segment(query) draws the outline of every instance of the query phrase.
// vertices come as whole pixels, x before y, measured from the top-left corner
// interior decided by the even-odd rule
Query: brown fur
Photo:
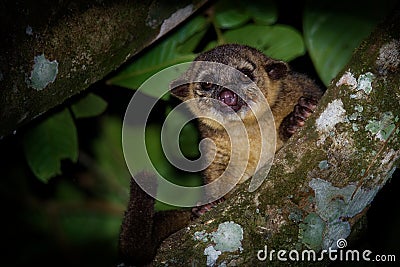
[[[232,44],[217,47],[198,56],[194,61],[203,61],[216,62],[228,65],[249,75],[265,97],[271,109],[275,123],[275,128],[277,135],[276,150],[278,150],[289,137],[282,128],[288,123],[282,123],[293,111],[300,98],[305,97],[318,101],[321,96],[321,91],[312,80],[305,76],[291,71],[287,63],[269,58],[259,51],[247,46]],[[224,172],[231,157],[231,143],[227,133],[221,125],[212,120],[205,118],[199,118],[199,128],[203,138],[209,138],[216,144],[215,151],[212,146],[208,146],[205,150],[210,157],[215,156],[210,166],[204,170],[205,183],[210,183],[217,179]],[[195,98],[202,100],[198,105],[189,105],[189,109],[197,116],[201,116],[205,114],[221,118],[225,125],[235,127],[236,122],[230,114],[224,112],[221,108],[215,107],[215,102],[208,102],[201,97],[205,96],[215,98],[215,93],[205,90],[200,83],[195,82],[174,87],[175,81],[172,85],[171,93],[184,101]],[[227,175],[232,176],[232,182],[240,178],[239,182],[243,182],[254,174],[260,157],[261,135],[254,114],[250,112],[242,112],[243,107],[237,112],[246,128],[249,138],[239,137],[243,139],[236,151],[246,152],[249,148],[250,154],[245,174],[235,170]],[[263,116],[267,108],[249,91],[242,91],[243,96],[254,101],[253,110],[257,116]],[[198,75],[199,71],[194,64],[185,75]],[[228,84],[230,81],[217,81],[221,84]],[[224,79],[225,75],[217,79]]]
[[[120,258],[124,266],[128,267],[133,266],[151,266],[150,262],[152,261],[156,253],[158,247],[163,240],[173,233],[189,224],[191,217],[191,211],[187,210],[174,210],[158,212],[154,212],[154,206],[155,200],[138,186],[133,178],[131,178],[130,187],[130,197],[127,209],[125,212],[121,227],[119,239],[119,250]],[[145,172],[141,172],[136,175],[140,176],[140,180],[148,182],[149,185],[156,185],[156,175]],[[153,186],[153,194],[158,189]]]

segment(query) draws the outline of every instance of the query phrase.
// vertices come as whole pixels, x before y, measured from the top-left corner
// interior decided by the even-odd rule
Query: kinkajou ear
[[[289,68],[288,64],[282,61],[272,61],[274,62],[269,62],[266,64],[265,69],[270,79],[275,80],[281,79],[287,76],[288,72],[289,72]]]

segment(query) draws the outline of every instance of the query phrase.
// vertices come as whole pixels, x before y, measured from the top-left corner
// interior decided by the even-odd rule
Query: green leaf
[[[190,20],[186,23],[167,39],[175,39],[176,43],[180,45],[183,45],[188,39],[207,28],[209,26],[209,22],[202,16],[196,16]],[[189,51],[187,52],[191,52],[193,51]]]
[[[194,59],[195,55],[180,55],[175,52],[176,44],[172,39],[155,46],[151,51],[149,51],[140,57],[132,64],[116,76],[110,79],[107,83],[131,89],[138,89],[143,82],[156,73],[163,69],[176,64],[190,61]],[[144,92],[149,95],[158,97],[158,95],[151,91]]]
[[[305,53],[305,46],[301,34],[292,27],[284,25],[265,26],[255,25],[247,25],[237,29],[226,31],[224,34],[224,40],[228,43],[237,43],[249,45],[258,48],[270,57],[282,60],[289,61]]]
[[[192,39],[189,38],[200,38],[201,34],[209,23],[204,18],[199,16],[191,20],[176,32],[157,44],[145,53],[138,57],[132,64],[108,81],[108,83],[132,89],[138,89],[143,82],[154,74],[168,67],[176,64],[190,61],[194,59],[195,55],[192,51],[196,45],[192,41],[187,44],[185,42]],[[146,90],[144,93],[149,95],[158,97],[158,93],[151,90]]]
[[[239,1],[220,0],[216,3],[215,8],[215,24],[218,28],[225,29],[232,29],[244,24],[251,19],[250,15]]]
[[[394,0],[389,0],[377,1],[369,0],[361,2],[353,1],[315,1],[309,1],[305,9],[303,21],[304,36],[306,45],[315,67],[321,79],[327,86],[349,60],[355,48],[360,44],[363,39],[367,37],[374,27],[393,5]]]
[[[97,116],[104,112],[107,107],[107,102],[105,101],[100,97],[92,93],[89,93],[89,94],[71,106],[71,108],[74,114],[75,118],[85,118],[90,117]]]
[[[61,160],[68,159],[76,162],[78,157],[78,150],[77,133],[74,122],[70,113],[67,109],[62,111],[51,116],[26,133],[24,137],[23,144],[25,154],[28,164],[33,172],[41,181],[46,182],[52,177],[58,174],[61,174]]]
[[[109,185],[119,189],[124,188],[129,188],[130,174],[125,162],[122,147],[122,119],[120,118],[109,116],[103,116],[101,123],[101,128],[98,137],[93,140],[93,148],[95,160],[100,172],[107,181]],[[113,192],[118,192],[118,190],[113,190]],[[125,195],[120,197],[126,197]]]
[[[276,22],[278,16],[278,12],[277,7],[274,1],[270,1],[254,0],[249,1],[244,4],[242,1],[233,1],[223,0],[217,2],[215,6],[215,26],[222,29],[233,29],[245,24],[251,19],[253,19],[255,23],[262,25],[270,25]]]
[[[252,0],[247,3],[246,2],[246,7],[247,13],[249,13],[256,24],[263,25],[269,25],[273,24],[277,21],[278,15],[278,9],[276,4],[275,1],[256,0]]]
[[[200,41],[204,36],[210,24],[203,16],[198,16],[190,20],[187,25],[177,31],[176,36],[178,44],[176,49],[178,53],[184,55],[193,53]]]

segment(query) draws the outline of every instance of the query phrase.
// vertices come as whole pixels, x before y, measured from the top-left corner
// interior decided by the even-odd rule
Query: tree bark
[[[0,45],[2,53],[0,60],[0,138],[55,106],[61,104],[68,98],[80,92],[116,69],[123,63],[169,31],[199,8],[206,0],[169,1],[153,0],[140,1],[128,0],[113,1],[109,0],[89,1],[49,1],[45,0],[31,1],[11,1],[7,0],[0,3],[0,35],[2,40]]]
[[[239,185],[230,198],[186,228],[173,235],[163,243],[154,262],[156,266],[201,266],[224,263],[228,266],[264,266],[268,264],[276,265],[283,262],[278,261],[276,251],[271,261],[268,253],[266,261],[262,261],[257,258],[258,251],[268,247],[268,251],[283,249],[288,250],[295,249],[300,252],[304,249],[320,250],[341,247],[337,240],[348,238],[378,192],[390,178],[400,157],[399,127],[400,109],[400,6],[357,48],[348,64],[332,82],[322,99],[317,110],[302,129],[292,137],[289,141],[276,155],[274,163],[266,179],[260,188],[251,193],[247,191],[249,182]],[[220,248],[229,245],[216,238],[217,232],[221,234],[225,233],[233,238],[240,236],[241,228],[244,236],[239,245],[230,252]],[[311,263],[299,260],[289,262],[294,265]],[[210,250],[214,252],[214,261]],[[263,252],[258,256],[265,256]]]

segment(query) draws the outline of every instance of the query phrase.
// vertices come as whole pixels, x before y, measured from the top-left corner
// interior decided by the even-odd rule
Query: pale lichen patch
[[[193,237],[195,241],[199,241],[200,240],[204,242],[208,242],[208,235],[205,231],[205,230],[201,231],[197,231],[194,233],[194,237]]]
[[[363,95],[362,96],[362,92],[363,92],[368,95],[370,94],[373,88],[372,87],[372,81],[373,81],[375,77],[373,73],[369,72],[362,74],[356,79],[353,74],[349,71],[346,71],[336,84],[336,86],[347,85],[350,89],[355,90],[358,92],[355,94],[350,95],[350,98],[361,99]]]
[[[216,249],[212,246],[208,246],[204,251],[204,255],[208,256],[207,257],[206,265],[209,266],[213,266],[215,265],[217,260],[219,256],[223,252],[215,250]]]
[[[328,104],[327,108],[325,110],[316,121],[316,125],[317,129],[319,132],[328,133],[333,130],[336,125],[337,124],[344,121],[344,116],[345,118],[346,111],[343,107],[343,102],[339,99],[337,99]]]
[[[321,218],[325,221],[333,221],[339,219],[344,213],[346,205],[349,201],[354,191],[357,187],[355,184],[351,184],[343,188],[334,187],[331,183],[324,180],[317,178],[318,179],[313,178],[309,183],[309,186],[315,191],[316,211]]]
[[[31,26],[29,25],[28,25],[25,30],[25,33],[28,35],[32,36],[33,34],[33,30]]]
[[[161,26],[160,31],[156,39],[160,38],[162,36],[167,32],[183,21],[185,19],[192,14],[194,8],[191,4],[183,8],[182,8],[178,10],[174,13],[167,19],[166,18]]]
[[[329,168],[329,164],[327,160],[322,160],[324,161],[320,161],[318,167],[319,165],[320,170],[325,170]]]
[[[381,115],[381,116],[379,120],[370,120],[366,126],[365,125],[365,130],[368,131],[378,139],[382,141],[386,141],[389,138],[396,127],[395,125],[395,121],[397,117],[395,118],[392,112],[386,112]]]
[[[48,84],[54,82],[58,73],[58,64],[57,60],[51,61],[45,58],[44,54],[34,57],[34,61],[35,63],[32,70],[30,75],[29,80],[26,81],[29,87],[33,88],[37,90],[41,90],[45,88]]]
[[[238,224],[237,224],[232,221],[220,223],[216,232],[212,233],[212,240],[216,243],[215,248],[222,252],[233,252],[239,250],[243,250],[241,246],[241,242],[243,239],[243,231],[242,227]]]
[[[299,225],[299,240],[309,248],[317,251],[322,248],[323,238],[323,233],[326,227],[326,223],[315,213],[311,213],[305,217],[304,222]]]
[[[337,242],[345,237],[349,236],[351,232],[351,227],[349,223],[350,222],[338,220],[337,221],[330,223],[326,230],[325,234],[324,232],[323,247],[325,249],[337,249],[338,247]]]
[[[357,81],[356,79],[350,71],[346,71],[336,84],[337,87],[342,85],[346,85],[350,87],[351,89],[355,89],[357,86]]]
[[[317,130],[321,135],[321,143],[325,140],[327,136],[331,134],[337,124],[345,121],[346,110],[343,107],[343,102],[339,99],[335,99],[335,100],[328,104],[326,108],[322,113],[316,120],[316,126]]]
[[[385,44],[380,48],[378,57],[377,58],[375,64],[377,65],[379,73],[383,75],[385,75],[389,72],[396,72],[400,64],[400,41],[395,39],[394,39],[389,42]]]
[[[214,243],[214,245],[210,245],[205,248],[204,253],[207,257],[207,266],[214,266],[217,261],[219,256],[224,252],[234,252],[243,250],[241,242],[243,239],[243,229],[240,225],[235,223],[231,221],[220,223],[217,230],[211,233],[206,233],[204,230],[195,232],[193,238],[196,241],[207,242],[211,239]]]
[[[355,110],[361,113],[363,110],[363,106],[359,105],[357,105],[354,107],[354,111]]]
[[[331,247],[334,249],[337,248],[337,240],[349,237],[351,230],[350,225],[347,219],[352,218],[364,210],[366,206],[370,204],[379,190],[386,180],[382,183],[371,188],[366,189],[355,184],[350,184],[342,188],[335,187],[329,182],[318,178],[314,178],[309,182],[309,186],[315,191],[315,203],[316,207],[315,212],[312,216],[313,219],[306,226],[305,230],[309,232],[308,235],[319,241],[315,244],[319,247],[319,243],[324,249]],[[306,240],[300,240],[307,245]],[[298,230],[304,232],[304,225],[303,229]],[[320,227],[324,227],[321,232]]]
[[[351,90],[356,91],[356,92],[350,95],[351,100],[352,99],[362,99],[365,95],[369,95],[373,89],[372,84],[372,83],[375,78],[374,74],[370,72],[369,72],[362,74],[356,79],[353,74],[350,70],[345,72],[336,84],[336,86],[347,85]]]
[[[365,94],[369,95],[371,92],[373,88],[372,87],[372,82],[375,78],[373,74],[374,73],[368,72],[367,73],[360,75],[357,81],[358,83],[357,88],[355,89],[359,90],[364,91]]]

